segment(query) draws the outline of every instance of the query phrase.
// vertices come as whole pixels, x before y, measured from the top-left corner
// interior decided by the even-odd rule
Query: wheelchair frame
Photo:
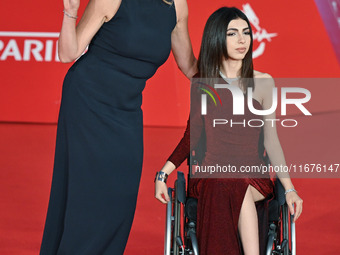
[[[193,205],[188,205],[188,201],[193,198],[187,198],[186,189],[186,181],[183,173],[178,171],[177,174],[177,180],[175,181],[174,188],[168,188],[168,192],[170,199],[166,207],[166,221],[165,236],[164,255],[199,255],[199,248],[196,235],[196,222],[189,217],[185,209]],[[296,255],[296,243],[295,224],[293,221],[293,215],[289,215],[288,205],[286,203],[285,198],[284,189],[280,181],[276,177],[275,184],[275,198],[270,201],[269,209],[272,206],[278,213],[274,218],[269,215],[269,229],[267,242],[266,255]],[[183,224],[181,231],[181,220]]]

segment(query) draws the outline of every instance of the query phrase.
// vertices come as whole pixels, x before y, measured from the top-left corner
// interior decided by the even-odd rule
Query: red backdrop
[[[224,1],[217,0],[203,1],[197,1],[188,0],[189,10],[189,28],[195,54],[198,55],[201,38],[204,25],[209,15],[218,8],[225,5],[234,6],[244,10],[252,22],[255,35],[255,69],[268,73],[275,77],[340,77],[339,55],[340,41],[340,0],[317,1],[305,0],[295,1],[291,0],[281,1],[246,1],[242,0]],[[1,0],[0,9],[4,10],[0,16],[0,75],[1,81],[0,104],[0,121],[56,123],[60,104],[62,83],[64,77],[71,64],[62,64],[56,60],[56,43],[63,16],[62,9],[62,1],[46,1],[38,0],[34,2]],[[177,69],[172,54],[169,59],[148,82],[144,94],[143,104],[145,125],[174,126],[184,125],[188,116],[189,104],[189,82]],[[339,104],[329,104],[324,101],[312,108],[312,112],[335,110],[340,109]],[[323,94],[327,93],[321,84],[313,87],[312,95]],[[331,92],[327,98],[331,101],[336,102],[338,93]],[[86,1],[81,3],[81,12],[86,5]],[[334,87],[338,92],[340,87]]]

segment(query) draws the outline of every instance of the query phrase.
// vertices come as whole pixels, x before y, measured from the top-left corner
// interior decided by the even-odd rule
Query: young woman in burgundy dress
[[[264,216],[257,213],[256,206],[259,202],[271,197],[273,192],[273,184],[268,173],[257,179],[253,176],[242,178],[191,178],[188,187],[190,196],[198,198],[197,219],[197,233],[201,255],[242,254],[242,248],[245,255],[260,255],[259,218]],[[199,78],[223,78],[225,82],[236,86],[247,95],[248,88],[251,89],[253,106],[260,110],[270,109],[272,105],[272,94],[274,86],[274,82],[270,75],[253,70],[252,53],[253,40],[251,26],[246,16],[239,9],[223,7],[214,12],[207,21],[204,31],[198,63]],[[264,164],[258,152],[261,127],[244,127],[240,125],[228,126],[224,125],[213,127],[211,124],[218,111],[223,112],[225,119],[232,119],[236,122],[244,121],[260,117],[250,112],[245,102],[244,107],[245,111],[243,116],[237,116],[232,114],[233,102],[232,95],[225,92],[228,90],[217,90],[223,104],[218,107],[208,107],[209,114],[201,115],[200,108],[194,106],[195,97],[200,95],[192,83],[191,98],[192,102],[190,118],[184,136],[157,176],[155,186],[155,198],[166,204],[169,200],[167,192],[166,177],[182,163],[190,155],[190,150],[197,139],[201,130],[205,130],[206,142],[206,153],[201,165],[213,165],[217,162],[228,163],[240,169],[241,165],[259,166]],[[275,125],[265,119],[276,119],[275,113],[263,116],[264,146],[273,166],[286,165],[284,155],[277,134]],[[286,191],[286,200],[295,222],[302,212],[302,199],[298,196],[289,176],[279,172],[278,176]],[[190,123],[196,125],[190,132]]]

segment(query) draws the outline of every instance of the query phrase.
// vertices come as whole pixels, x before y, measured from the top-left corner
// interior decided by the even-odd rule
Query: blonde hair
[[[164,0],[162,1],[169,5],[172,5],[173,4],[173,0],[167,1],[169,0]]]

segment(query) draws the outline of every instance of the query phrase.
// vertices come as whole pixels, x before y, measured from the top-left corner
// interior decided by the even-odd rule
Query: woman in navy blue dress
[[[193,54],[187,27],[187,5],[185,0],[177,0],[170,2],[163,0],[90,0],[78,25],[76,25],[79,0],[64,0],[64,18],[59,40],[59,57],[62,62],[71,62],[80,57],[69,70],[64,80],[61,105],[58,122],[56,148],[52,184],[48,209],[40,253],[42,255],[114,255],[123,254],[133,219],[142,167],[143,149],[143,140],[142,93],[146,82],[167,59],[171,49],[179,67],[189,79],[196,71],[196,60]],[[81,56],[88,44],[88,51]]]

